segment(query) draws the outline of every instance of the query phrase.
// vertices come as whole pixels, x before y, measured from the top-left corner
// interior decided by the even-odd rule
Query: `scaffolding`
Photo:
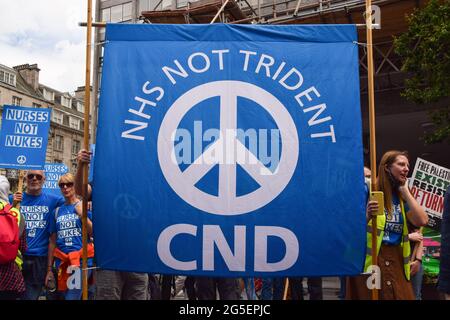
[[[217,23],[244,24],[269,24],[273,25],[284,24],[365,24],[365,0],[199,0],[195,1],[173,0],[172,10],[161,10],[163,0],[160,0],[152,11],[143,11],[138,14],[140,22],[153,24],[162,23],[176,24]],[[380,28],[373,30],[373,50],[375,85],[375,92],[402,89],[405,76],[401,71],[401,61],[394,51],[394,38],[407,30],[407,23],[405,16],[412,13],[415,9],[425,7],[427,0],[373,0],[372,5],[377,6],[381,12],[381,19]],[[360,83],[361,93],[365,94],[367,90],[366,42],[366,33],[364,28],[358,29],[360,68]],[[102,64],[101,47],[103,43],[99,41],[99,45],[95,47],[94,72],[94,92],[97,92],[93,105],[97,108],[98,100],[99,82]],[[183,7],[179,8],[179,1],[183,1]],[[96,111],[93,115],[96,121]],[[95,138],[95,131],[91,133]]]
[[[173,10],[158,10],[141,12],[140,19],[145,23],[184,23],[188,24],[197,23],[263,24],[277,25],[282,24],[365,24],[365,0],[212,0],[199,0],[194,2],[188,2],[185,7]],[[421,0],[375,0],[371,2],[381,10],[381,27],[373,31],[373,43],[376,81],[375,90],[380,91],[403,87],[404,76],[401,72],[401,63],[400,58],[394,54],[393,38],[406,31],[407,25],[404,17],[415,9],[424,6],[427,1]],[[360,63],[361,87],[362,93],[366,92],[367,67],[365,63],[366,57],[366,49],[364,45],[366,41],[366,34],[364,29],[359,29],[358,38],[361,44],[360,49]]]

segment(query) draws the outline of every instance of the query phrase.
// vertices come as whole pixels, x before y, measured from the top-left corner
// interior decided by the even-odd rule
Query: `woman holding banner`
[[[426,214],[411,194],[407,185],[407,177],[409,170],[409,162],[406,152],[396,151],[388,151],[383,155],[379,167],[377,182],[377,190],[382,191],[384,195],[384,205],[372,200],[368,201],[366,209],[367,231],[367,250],[364,271],[369,273],[371,269],[376,271],[368,282],[366,277],[358,277],[350,278],[347,284],[347,299],[360,299],[369,300],[371,296],[369,285],[373,283],[371,280],[375,277],[375,287],[378,285],[381,300],[415,300],[410,278],[410,257],[411,251],[408,236],[407,221],[417,228],[427,224],[428,219]],[[377,247],[378,262],[376,267],[372,266],[371,245],[372,247],[371,219],[376,219],[378,232]],[[384,214],[376,216],[380,204],[384,206]]]
[[[81,280],[82,273],[80,268],[82,253],[82,234],[81,230],[82,226],[81,218],[82,214],[82,207],[81,202],[75,194],[74,182],[75,178],[69,173],[64,175],[59,179],[58,184],[65,199],[65,204],[55,210],[56,227],[57,233],[56,247],[54,253],[56,260],[56,267],[58,271],[58,290],[64,292],[65,296],[65,300],[80,300],[82,295]],[[92,243],[88,243],[88,267],[93,267],[94,248]],[[89,237],[92,235],[92,212],[88,212],[87,226]],[[91,269],[88,276],[91,277]]]

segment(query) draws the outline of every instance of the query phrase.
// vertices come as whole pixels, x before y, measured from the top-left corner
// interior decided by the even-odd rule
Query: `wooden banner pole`
[[[290,278],[286,277],[284,289],[283,300],[287,300],[287,298],[289,287],[289,279]]]
[[[85,106],[84,115],[84,149],[89,151],[89,126],[90,104],[90,82],[91,72],[90,68],[91,62],[91,43],[92,21],[92,0],[87,0],[87,32],[86,55],[85,96],[84,101]],[[88,300],[88,281],[87,258],[87,211],[88,197],[87,199],[88,191],[88,164],[83,163],[82,167],[83,173],[82,200],[82,300]]]
[[[23,191],[23,183],[25,172],[24,170],[19,170],[18,183],[18,189],[17,191],[22,193]],[[16,208],[20,210],[20,202],[18,202],[15,206]]]
[[[367,45],[367,55],[368,77],[368,87],[369,109],[370,144],[370,155],[371,177],[371,190],[376,192],[376,179],[377,175],[376,166],[376,142],[375,119],[374,81],[374,70],[372,36],[372,17],[371,0],[366,0],[366,23]],[[373,217],[372,222],[372,265],[376,266],[378,263],[377,250],[377,219]],[[378,300],[378,288],[372,288],[372,300]]]

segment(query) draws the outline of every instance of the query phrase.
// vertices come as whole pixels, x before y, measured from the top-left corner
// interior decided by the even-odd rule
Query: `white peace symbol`
[[[277,197],[284,189],[291,179],[297,164],[299,149],[297,129],[289,113],[280,101],[270,93],[252,84],[239,81],[217,81],[197,86],[180,96],[171,106],[164,117],[159,131],[157,144],[159,162],[164,176],[171,187],[182,199],[194,207],[209,213],[220,215],[237,215],[253,211],[267,204]],[[212,153],[229,145],[229,141],[223,141],[226,136],[225,130],[237,130],[237,97],[243,97],[252,100],[264,108],[271,116],[279,128],[283,148],[278,166],[273,173],[268,169],[234,136],[234,163],[205,162],[203,158],[211,158]],[[173,139],[171,139],[184,116],[192,107],[209,98],[220,96],[220,127],[221,137],[213,143],[186,169],[182,172],[176,161]],[[261,187],[251,193],[236,197],[236,164],[240,165]],[[198,189],[195,184],[217,164],[219,164],[219,187],[218,196],[211,195]],[[239,159],[250,159],[241,163]]]
[[[22,164],[24,164],[26,161],[26,157],[23,155],[21,155],[17,157],[17,163]]]

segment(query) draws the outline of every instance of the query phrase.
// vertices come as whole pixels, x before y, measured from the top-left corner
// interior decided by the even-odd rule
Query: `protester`
[[[368,197],[370,193],[371,185],[371,169],[366,166],[365,165],[363,169],[364,175],[364,187],[366,195],[366,202],[368,201]],[[339,277],[340,281],[340,290],[338,296],[340,300],[345,300],[346,296],[346,287],[347,277]]]
[[[408,226],[411,231],[408,235],[408,239],[410,240],[411,252],[410,262],[411,264],[411,281],[416,300],[422,300],[422,284],[423,276],[424,272],[422,264],[423,248],[423,235],[419,228],[410,227],[410,223]]]
[[[6,260],[6,263],[0,263],[0,300],[14,300],[21,297],[25,291],[25,285],[23,276],[21,271],[22,265],[22,255],[27,249],[26,241],[25,222],[23,215],[20,214],[19,210],[9,205],[8,197],[10,186],[9,182],[4,176],[0,176],[0,231],[1,235],[9,236],[14,230],[8,227],[14,228],[10,222],[17,223],[19,238],[19,246],[15,259],[13,255],[11,262],[9,257],[0,257],[0,261]],[[5,248],[1,247],[9,251],[13,248]],[[5,234],[8,232],[12,232],[9,234]]]
[[[285,283],[285,278],[278,277],[270,278],[267,277],[262,279],[261,300],[282,300],[283,298]]]
[[[174,298],[178,296],[179,294],[183,294],[185,297],[187,294],[186,289],[186,285],[185,283],[187,279],[187,276],[174,276],[174,291],[172,295]]]
[[[148,288],[149,282],[148,274],[144,273],[127,272],[99,269],[96,273],[96,292],[95,296],[97,300],[148,300]],[[83,149],[78,152],[77,158],[78,164],[75,179],[75,191],[77,195],[82,195],[82,190],[83,178],[82,169],[83,165],[90,164],[91,152]],[[86,196],[88,200],[91,200],[92,192],[92,186],[88,183],[88,193]]]
[[[383,300],[415,300],[410,279],[410,270],[409,257],[411,253],[408,237],[407,220],[417,228],[427,224],[429,218],[411,194],[407,185],[407,177],[409,170],[409,161],[405,152],[397,151],[388,151],[383,155],[379,167],[377,182],[377,190],[384,192],[384,215],[376,215],[379,205],[377,201],[372,200],[368,202],[366,210],[367,230],[367,249],[365,267],[366,272],[372,263],[371,247],[372,243],[371,224],[371,219],[375,218],[377,222],[378,235],[377,242],[378,265],[381,274],[374,275],[382,278],[379,298]],[[367,277],[353,277],[347,281],[347,299],[370,299],[371,295],[367,283]]]
[[[26,291],[23,298],[26,300],[37,300],[41,294],[43,286],[47,284],[49,280],[54,280],[53,268],[52,264],[53,258],[53,253],[56,243],[55,223],[54,212],[55,208],[64,204],[64,199],[60,196],[47,193],[42,190],[45,180],[45,175],[43,170],[28,170],[26,177],[26,186],[27,188],[25,193],[17,192],[14,195],[14,201],[21,202],[21,213],[25,216],[27,241],[28,249],[24,255],[23,272],[26,287]]]
[[[450,185],[446,191],[444,202],[444,206],[442,218],[441,231],[441,250],[440,271],[438,281],[438,290],[444,294],[446,300],[450,300]]]
[[[0,176],[0,200],[2,200],[7,203],[9,203],[9,198],[10,184],[8,180],[5,176],[1,175]]]
[[[238,279],[234,278],[203,277],[196,277],[197,291],[197,296],[198,300],[217,300],[217,292],[219,295],[219,300],[239,300],[240,295],[239,292],[239,288]]]
[[[242,278],[240,282],[242,285],[242,293],[245,293],[246,300],[258,300],[256,293],[255,286],[255,278],[249,277],[244,277],[246,278]]]
[[[82,296],[82,290],[81,286],[72,288],[68,288],[68,281],[70,276],[74,273],[71,283],[82,284],[82,272],[80,268],[82,255],[82,206],[81,202],[75,193],[74,184],[74,177],[70,172],[60,177],[58,184],[65,199],[65,204],[55,210],[56,228],[57,233],[56,246],[54,253],[56,267],[58,271],[58,290],[63,292],[66,300],[80,300]],[[89,243],[87,249],[88,254],[87,267],[93,267],[94,248],[92,243]],[[88,240],[92,235],[92,213],[88,210],[87,217],[87,226]],[[91,270],[88,271],[88,278],[92,274]],[[72,270],[68,270],[69,266]]]
[[[159,284],[159,280],[156,275],[152,274],[148,274],[148,299],[151,300],[160,300],[162,299],[161,294],[161,289]]]
[[[365,166],[364,165],[364,169],[363,167],[365,181],[366,183],[369,182],[370,184],[371,174],[371,169],[369,167]]]
[[[165,274],[166,275],[161,275],[161,300],[170,300],[172,295],[172,288],[175,287],[174,282],[174,276]]]
[[[323,300],[322,279],[321,277],[307,277],[307,284],[309,296],[309,300]],[[289,280],[291,291],[291,300],[304,300],[303,287],[303,277],[290,277]]]
[[[185,285],[186,294],[188,298],[188,300],[197,300],[196,285],[194,276],[187,276],[184,283]]]

